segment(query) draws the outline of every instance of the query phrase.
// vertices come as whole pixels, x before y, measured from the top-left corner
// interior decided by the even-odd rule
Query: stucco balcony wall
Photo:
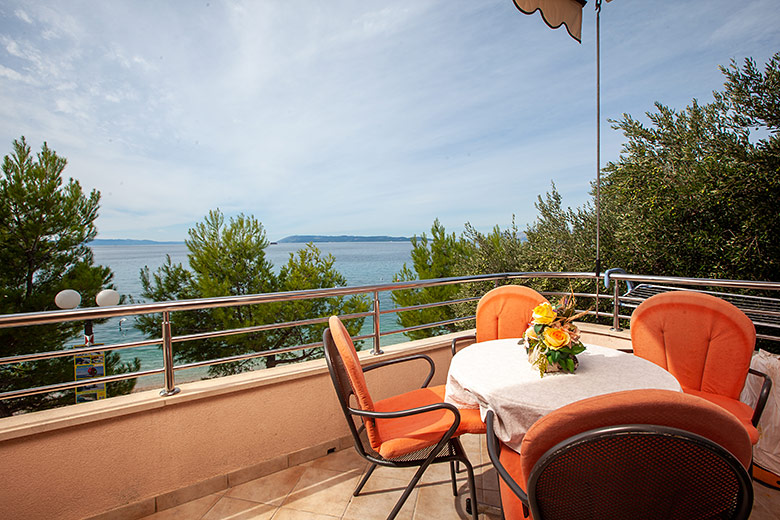
[[[160,397],[157,390],[0,420],[0,501],[5,519],[74,519],[94,517],[106,513],[109,518],[138,517],[312,459],[352,443],[323,359],[223,378],[180,385],[181,393],[171,397]],[[427,373],[427,362],[417,361],[368,372],[367,381],[377,399],[418,387]],[[448,336],[389,346],[380,357],[361,351],[361,361],[365,364],[422,352],[434,358],[437,368],[433,384],[444,384],[450,357]]]

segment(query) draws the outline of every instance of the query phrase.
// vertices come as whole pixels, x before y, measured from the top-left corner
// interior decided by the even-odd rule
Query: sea
[[[407,241],[387,242],[319,242],[315,244],[323,255],[331,254],[335,258],[334,267],[346,278],[348,287],[382,283],[391,283],[395,275],[400,272],[405,263],[411,265],[411,243]],[[138,302],[148,301],[141,297],[142,288],[139,271],[148,266],[152,273],[163,264],[169,254],[173,263],[180,263],[188,268],[188,249],[184,243],[132,243],[116,245],[92,245],[95,263],[110,267],[114,275],[113,283],[119,293]],[[94,324],[94,342],[107,345],[132,342],[147,339],[135,326],[135,317],[111,318],[104,323]],[[117,350],[123,361],[140,360],[142,370],[161,368],[163,364],[160,346],[149,346]],[[296,251],[307,245],[302,243],[273,243],[266,248],[265,253],[277,272]],[[393,313],[381,316],[380,331],[387,331],[400,328]],[[177,372],[177,381],[198,379],[206,372],[203,368]],[[381,310],[395,308],[389,292],[379,293]],[[402,342],[406,340],[402,333],[382,337],[381,346]],[[160,378],[152,376],[139,381],[139,387],[147,387],[160,382]],[[361,334],[373,334],[373,324],[370,317],[365,320]],[[371,348],[370,339],[363,348]],[[74,338],[74,343],[83,338]]]

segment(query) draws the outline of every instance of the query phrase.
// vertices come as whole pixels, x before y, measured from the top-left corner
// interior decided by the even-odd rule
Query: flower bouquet
[[[519,344],[525,342],[526,350],[530,363],[538,368],[543,378],[545,372],[551,372],[560,371],[573,373],[578,366],[576,355],[584,351],[585,347],[580,340],[580,333],[573,321],[585,315],[586,311],[575,315],[575,299],[570,295],[561,299],[558,305],[554,306],[547,302],[541,304],[533,309],[532,321]]]

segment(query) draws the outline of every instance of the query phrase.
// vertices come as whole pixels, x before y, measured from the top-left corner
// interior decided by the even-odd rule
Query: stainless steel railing
[[[611,295],[601,293],[599,287],[603,275],[584,272],[518,272],[399,282],[394,283],[285,292],[134,304],[117,306],[4,315],[0,316],[0,328],[6,328],[159,313],[163,316],[160,338],[111,345],[91,346],[0,358],[0,365],[19,363],[146,346],[161,345],[163,353],[163,368],[91,378],[88,384],[101,384],[159,374],[163,375],[164,385],[160,395],[169,396],[180,391],[175,385],[175,371],[263,357],[289,352],[320,347],[321,342],[282,348],[177,365],[174,362],[173,344],[182,342],[322,323],[327,322],[327,316],[242,328],[175,336],[171,328],[170,314],[177,312],[361,294],[370,294],[372,298],[372,311],[341,316],[345,319],[372,317],[374,333],[357,336],[355,340],[373,339],[373,354],[381,354],[380,339],[384,336],[474,320],[474,316],[464,316],[444,321],[380,332],[380,317],[387,314],[476,301],[478,297],[468,298],[390,309],[380,309],[379,292],[424,288],[445,285],[491,282],[495,285],[517,279],[566,279],[595,281],[595,293],[575,293],[577,297],[594,299],[596,306],[587,312],[596,317],[611,317],[614,329],[620,329],[620,319],[630,319],[630,315],[619,313],[622,306],[633,299],[621,295],[620,282],[662,283],[671,285],[771,291],[780,291],[780,282],[769,282],[663,277],[613,273],[609,277],[615,284]],[[0,400],[76,388],[86,383],[82,380],[10,391],[0,393]],[[601,310],[600,300],[612,300],[612,311]],[[780,312],[764,311],[766,316],[780,316]],[[565,293],[542,291],[547,297]],[[761,336],[780,341],[780,331],[777,336],[769,335]]]

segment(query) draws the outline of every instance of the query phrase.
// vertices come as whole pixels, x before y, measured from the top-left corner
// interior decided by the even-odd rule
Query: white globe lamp
[[[70,289],[66,289],[59,292],[55,297],[55,304],[61,309],[74,309],[80,304],[81,300],[81,295],[77,291]]]
[[[110,306],[114,306],[118,305],[120,300],[120,296],[118,292],[112,289],[106,289],[99,292],[96,297],[96,302],[98,306],[103,307]]]

